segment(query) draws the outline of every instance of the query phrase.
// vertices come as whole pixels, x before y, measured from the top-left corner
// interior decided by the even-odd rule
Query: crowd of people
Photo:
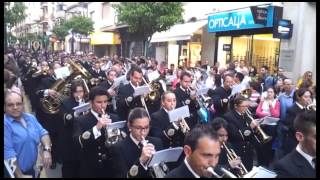
[[[278,177],[315,177],[316,139],[316,87],[312,79],[312,72],[307,71],[295,86],[292,79],[285,76],[281,67],[275,72],[269,72],[268,66],[262,66],[259,72],[254,66],[247,67],[244,60],[231,62],[225,67],[220,67],[218,63],[213,66],[197,63],[195,67],[189,67],[187,63],[182,66],[167,65],[152,58],[137,57],[127,58],[117,56],[97,58],[94,54],[73,55],[62,52],[44,52],[36,50],[11,47],[5,52],[4,59],[5,110],[4,119],[4,162],[9,162],[16,177],[36,176],[36,171],[45,168],[55,169],[57,163],[62,163],[62,177],[118,177],[122,178],[139,177],[155,177],[153,167],[149,167],[148,164],[154,153],[161,150],[177,147],[183,147],[183,151],[178,161],[167,163],[161,167],[165,173],[164,177],[207,177],[228,175],[229,172],[241,178],[256,166],[262,166],[275,172]],[[169,112],[187,105],[191,116],[172,122],[169,117]],[[125,126],[118,129],[117,140],[111,139],[112,132],[108,128],[111,124],[125,120]],[[148,86],[153,94],[135,95],[137,87]],[[71,69],[71,74],[61,78],[57,72],[64,67]],[[205,96],[198,96],[197,91],[207,87],[206,103],[202,103]],[[74,109],[87,104],[90,108],[80,113]],[[30,100],[30,112],[25,111],[25,97]],[[207,120],[203,122],[200,109],[208,113]],[[155,72],[159,75],[152,80],[148,75]],[[57,110],[47,108],[56,104]],[[126,77],[119,83],[114,83],[122,77]],[[234,157],[230,159],[230,150]]]

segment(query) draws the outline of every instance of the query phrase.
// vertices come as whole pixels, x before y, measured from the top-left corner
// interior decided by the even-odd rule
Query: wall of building
[[[299,77],[306,71],[312,71],[314,75],[313,76],[314,82],[316,79],[316,6],[306,2],[285,2],[284,4],[283,19],[289,19],[293,25],[293,32],[291,40],[282,40],[280,47],[280,55],[282,50],[293,50],[292,59],[293,66],[292,64],[293,69],[285,69],[288,71],[287,75],[292,78],[296,82]]]
[[[202,37],[202,45],[201,58],[201,62],[204,63],[206,62],[204,61],[209,61],[207,62],[211,65],[213,65],[214,61],[215,47],[215,40],[216,38],[215,33],[210,33],[209,34],[207,25],[205,26],[204,26],[202,30],[203,30]]]

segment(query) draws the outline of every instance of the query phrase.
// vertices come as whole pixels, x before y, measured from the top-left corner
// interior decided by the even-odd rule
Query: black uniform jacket
[[[274,167],[276,174],[277,172],[277,177],[282,178],[315,178],[316,176],[316,172],[315,170],[307,160],[298,152],[295,149],[292,151],[283,158],[276,162]]]
[[[101,135],[96,140],[93,133],[93,128],[97,123],[97,119],[91,112],[86,115],[76,118],[74,122],[74,131],[73,138],[79,148],[81,148],[80,153],[80,177],[111,177],[111,173],[110,154],[109,150],[105,145],[106,138],[105,137],[105,132],[102,128]],[[113,122],[119,121],[115,115],[109,114]]]
[[[121,120],[127,120],[130,110],[136,107],[142,107],[140,96],[133,98],[134,89],[131,85],[130,83],[119,87],[119,89],[117,97],[117,111],[119,116]],[[129,97],[130,96],[134,99],[130,102],[125,99]]]
[[[149,173],[143,167],[140,163],[139,158],[141,155],[142,149],[139,148],[133,141],[129,135],[125,138],[125,139],[117,143],[111,147],[112,161],[113,170],[114,174],[113,177],[121,178],[134,177],[151,177]],[[146,140],[147,140],[152,144],[155,146],[155,150],[158,151],[163,149],[163,147],[162,143],[160,139],[155,137],[147,137]],[[133,173],[133,176],[130,172],[131,168],[135,168],[132,166],[138,167],[137,171],[138,170],[137,174]]]

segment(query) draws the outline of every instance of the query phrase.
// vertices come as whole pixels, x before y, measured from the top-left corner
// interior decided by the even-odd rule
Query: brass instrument
[[[222,143],[224,149],[225,149],[227,153],[226,153],[228,160],[229,164],[230,162],[231,161],[237,158],[238,157],[234,151],[233,149],[227,147],[227,144],[226,146],[225,142]],[[239,174],[238,175],[237,173],[238,177],[242,177],[246,174],[248,173],[248,172],[244,165],[243,164],[242,162],[240,165],[241,170],[240,168]]]
[[[219,170],[223,172],[223,175],[221,175],[217,174],[214,170],[215,168],[212,167],[208,167],[207,170],[208,171],[214,176],[217,178],[236,178],[238,177],[234,175],[234,174],[222,167],[215,167],[220,169]]]
[[[261,128],[259,125],[253,130],[254,132],[254,136],[257,141],[262,144],[264,144],[270,141],[271,139],[272,141],[272,137],[267,135]],[[248,124],[246,125],[250,126],[250,123],[255,119],[249,114],[251,114],[247,108],[245,112],[245,113],[249,118],[252,121],[246,123]]]
[[[182,120],[178,120],[178,124],[180,128],[182,133],[185,135],[190,131],[190,128],[184,118],[180,119]]]
[[[32,74],[32,78],[35,78],[41,75],[47,75],[49,70],[49,67],[47,67],[43,69],[37,71]]]
[[[306,109],[309,111],[316,111],[316,103],[309,103],[311,104],[307,105]]]
[[[105,143],[106,147],[109,147],[114,144],[118,142],[126,137],[126,136],[127,135],[118,128],[106,128],[105,131],[105,139],[106,137]],[[102,108],[102,114],[103,112],[102,116],[103,118],[107,118],[110,119],[110,117],[107,113],[106,115],[105,112]]]
[[[161,85],[160,83],[156,81],[152,81],[151,83],[147,83],[147,82],[143,76],[142,78],[143,80],[146,85],[149,86],[151,92],[148,94],[147,99],[148,100],[150,100],[152,102],[156,101],[160,99],[160,91]]]
[[[144,108],[146,109],[149,119],[151,119],[147,106],[145,102],[144,96],[141,95],[140,98],[140,100]],[[142,77],[144,81],[146,80]],[[137,85],[138,87],[138,84]]]
[[[90,78],[91,76],[81,65],[77,65],[77,64],[70,60],[69,62],[72,73],[65,79],[59,79],[52,85],[50,89],[55,91],[59,93],[59,97],[54,98],[50,96],[44,96],[46,97],[40,99],[41,107],[41,109],[45,112],[49,114],[55,114],[59,112],[60,110],[61,103],[64,97],[69,96],[70,90],[70,85],[68,85],[74,78],[80,75],[81,76],[86,79]]]

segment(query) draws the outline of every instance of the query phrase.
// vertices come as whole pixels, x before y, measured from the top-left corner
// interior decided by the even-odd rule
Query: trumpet
[[[259,125],[258,125],[256,129],[254,131],[254,136],[257,141],[262,144],[264,144],[270,141],[271,139],[272,141],[272,137],[267,135],[261,128]],[[247,125],[248,127],[250,123],[254,120],[252,116],[251,117],[250,113],[248,109],[246,109],[245,113],[249,118],[252,121],[248,122],[247,121]]]
[[[316,103],[309,103],[311,104],[307,105],[306,109],[309,111],[316,111]]]
[[[185,135],[190,131],[190,128],[184,118],[182,118],[182,119],[178,121],[178,124],[180,128],[182,133]]]
[[[224,149],[225,149],[227,153],[226,152],[228,160],[229,164],[230,162],[231,161],[237,158],[238,157],[234,151],[233,149],[227,147],[227,146],[224,141],[223,144],[222,143]],[[240,170],[238,175],[237,173],[238,177],[242,177],[246,174],[248,173],[248,172],[244,165],[243,164],[242,162],[240,165]]]
[[[212,168],[211,166],[207,168],[207,172],[208,171],[214,176],[217,178],[236,178],[238,177],[234,175],[234,174],[222,167],[215,167],[220,169],[219,170],[223,172],[223,175],[220,175],[215,172],[213,166]]]
[[[105,141],[105,145],[108,147],[116,143],[120,140],[122,139],[121,132],[119,128],[115,128],[111,129],[109,128],[105,128],[105,136],[106,140]],[[110,116],[109,115],[105,113],[104,109],[102,107],[102,114],[103,112],[102,117],[105,118],[109,118],[110,120]]]

